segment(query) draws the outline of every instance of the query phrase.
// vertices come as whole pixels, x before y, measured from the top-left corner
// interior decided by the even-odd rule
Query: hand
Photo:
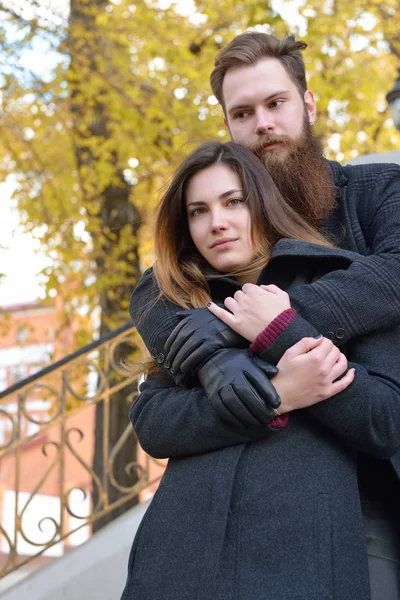
[[[251,342],[282,312],[291,307],[288,294],[275,285],[262,286],[246,283],[241,289],[235,293],[233,298],[229,297],[225,299],[224,304],[229,311],[225,310],[212,302],[207,309],[232,329]]]
[[[322,337],[318,339],[312,338],[304,338],[286,351],[277,365],[279,372],[272,381],[281,399],[281,405],[280,412],[286,412],[307,407],[331,397],[347,388],[353,380],[355,375],[355,370],[351,368],[340,380],[336,380],[347,371],[347,359],[329,339]]]
[[[198,376],[201,384],[215,411],[221,418],[234,426],[259,427],[272,421],[276,417],[273,408],[279,408],[280,400],[276,390],[269,380],[270,376],[276,373],[276,368],[257,358],[252,358],[247,350],[233,348],[220,350],[213,354],[198,370]]]
[[[248,342],[205,308],[177,312],[177,317],[185,317],[174,329],[165,343],[165,349],[167,353],[165,365],[172,368],[173,374],[178,374],[179,370],[183,375],[195,370],[210,356],[218,349],[234,347],[239,348],[248,346]]]

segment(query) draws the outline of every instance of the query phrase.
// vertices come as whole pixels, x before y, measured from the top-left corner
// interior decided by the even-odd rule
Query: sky
[[[19,223],[19,216],[10,197],[15,188],[15,180],[11,175],[6,181],[0,183],[0,272],[6,276],[0,279],[0,306],[30,301],[34,300],[44,295],[38,274],[51,261],[40,252],[38,241],[33,239],[30,235],[23,233]],[[44,78],[48,76],[57,61],[57,55],[49,50],[43,42],[34,40],[31,50],[24,53],[21,59],[22,65]],[[46,15],[46,5],[50,9],[53,20],[65,19],[68,13],[68,0],[39,0],[36,6],[40,3],[42,7],[42,14]],[[32,3],[26,0],[20,0],[19,4],[23,9],[23,16],[28,19],[32,16]],[[16,6],[17,3],[10,0],[5,0],[4,5]]]
[[[13,207],[13,203],[10,197],[16,184],[10,176],[7,181],[0,184],[0,245],[0,273],[4,273],[6,277],[0,279],[0,306],[29,301],[37,299],[43,293],[39,285],[39,279],[37,275],[50,261],[44,256],[37,252],[38,242],[29,235],[23,233],[20,228],[18,212]]]

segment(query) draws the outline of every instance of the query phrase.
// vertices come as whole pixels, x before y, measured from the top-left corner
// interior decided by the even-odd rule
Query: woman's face
[[[193,241],[199,252],[210,265],[221,272],[228,272],[249,266],[255,255],[250,243],[250,212],[244,199],[240,180],[237,174],[224,164],[216,164],[197,173],[192,177],[186,187],[186,205],[189,230]]]

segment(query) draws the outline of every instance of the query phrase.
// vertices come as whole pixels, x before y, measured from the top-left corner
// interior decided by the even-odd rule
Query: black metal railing
[[[6,389],[0,393],[0,451],[1,491],[3,498],[2,520],[0,524],[0,540],[3,560],[0,564],[0,578],[42,554],[57,556],[62,554],[72,535],[81,530],[81,540],[91,535],[93,522],[140,495],[141,491],[162,476],[160,467],[151,481],[152,462],[159,467],[164,464],[143,454],[141,461],[135,460],[123,467],[132,475],[132,484],[118,481],[116,465],[122,448],[127,444],[137,444],[128,418],[128,407],[138,394],[138,381],[136,376],[130,376],[120,359],[129,347],[132,358],[140,355],[136,331],[131,322]],[[110,418],[114,398],[121,397],[121,392],[126,392],[126,426],[117,440],[110,441],[112,425]],[[100,471],[96,470],[94,453],[96,429],[96,408],[102,403],[101,445],[103,458]]]

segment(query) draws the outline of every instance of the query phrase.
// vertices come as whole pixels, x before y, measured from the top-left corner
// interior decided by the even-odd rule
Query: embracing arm
[[[351,231],[356,245],[364,237],[368,247],[368,256],[363,256],[346,270],[332,271],[311,284],[298,286],[290,294],[293,307],[297,309],[305,319],[311,322],[319,332],[333,340],[339,346],[351,339],[378,330],[383,330],[400,324],[400,170],[397,165],[386,165],[380,171],[363,204],[358,207],[361,217],[355,212],[357,207],[350,205],[345,208],[349,211],[348,219],[355,223],[360,222],[362,229]]]
[[[211,402],[201,388],[184,389],[165,379],[149,377],[140,387],[140,395],[130,408],[130,418],[139,441],[144,450],[153,457],[160,458],[166,458],[176,456],[188,456],[216,450],[238,444],[246,443],[271,436],[278,435],[277,431],[267,425],[251,428],[239,424],[235,427],[221,419],[214,409]]]
[[[371,334],[349,344],[348,355],[351,360],[347,366],[356,368],[356,375],[352,384],[338,395],[322,403],[311,406],[307,411],[350,445],[361,451],[379,458],[389,458],[400,451],[400,375],[398,351],[400,347],[400,327],[393,330]]]
[[[346,378],[353,368],[356,373],[351,384],[340,392],[329,397],[323,395],[321,402],[314,403],[305,409],[309,414],[327,427],[346,443],[355,449],[379,458],[389,458],[400,451],[400,375],[398,351],[400,347],[400,327],[391,330],[370,334],[348,343],[346,350],[348,360]],[[279,374],[271,381],[274,382],[283,375],[282,361],[292,352],[292,347],[287,350],[278,364]],[[284,387],[279,390],[283,407],[285,403]],[[333,343],[325,338],[319,347],[328,346]],[[265,352],[268,361],[273,358],[267,348]],[[332,353],[339,352],[338,348],[332,345]],[[279,337],[273,345],[280,346]],[[319,353],[314,353],[317,361]],[[335,385],[344,379],[339,379]],[[299,343],[304,343],[304,338]],[[283,384],[288,384],[284,379]]]
[[[391,330],[370,334],[348,343],[346,350],[349,369],[355,368],[356,372],[353,382],[341,392],[323,401],[312,405],[306,409],[310,415],[326,426],[349,445],[365,453],[382,458],[388,458],[400,451],[400,375],[398,351],[400,347],[400,328],[397,327]],[[302,320],[296,322],[295,318],[287,328],[293,327],[290,332],[286,331],[273,342],[261,355],[274,364],[280,354],[291,349],[286,350],[286,343],[295,339],[295,334],[300,336]],[[304,335],[308,330],[307,323],[304,328]]]
[[[349,343],[346,349],[349,360],[348,367],[357,369],[354,381],[337,394],[326,393],[329,389],[323,380],[320,389],[323,402],[313,403],[307,408],[308,412],[350,445],[366,453],[383,458],[391,456],[400,450],[400,379],[398,350],[400,346],[400,328],[396,327],[388,331],[371,333]],[[294,343],[305,345],[305,336],[310,335],[310,325],[302,318],[292,313],[290,321],[276,338],[264,334],[271,333],[271,324],[264,330],[260,332],[266,310],[274,304],[287,312],[287,294],[275,286],[256,286],[247,283],[240,293],[236,293],[234,298],[225,299],[225,303],[232,313],[212,304],[210,308],[216,315],[252,341],[252,348],[259,342],[258,350],[262,350],[261,339],[274,339],[259,355],[279,367],[278,375],[271,381],[276,385],[277,380],[281,380],[279,391],[283,407],[297,399],[302,388],[309,394],[314,387],[307,389],[302,385],[293,388],[293,383],[285,376],[286,364],[292,362]],[[298,380],[304,374],[311,379],[323,353],[330,354],[330,364],[335,363],[341,352],[326,338],[311,354],[306,346],[300,356],[301,360],[313,358],[314,363],[309,364],[295,376]],[[289,395],[284,392],[290,383]],[[283,313],[279,313],[275,320],[280,319]]]

